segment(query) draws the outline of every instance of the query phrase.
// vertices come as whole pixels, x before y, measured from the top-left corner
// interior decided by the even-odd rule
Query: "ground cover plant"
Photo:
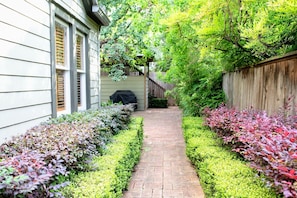
[[[266,198],[272,198],[281,197],[276,194],[275,190],[267,186],[263,180],[263,177],[257,175],[256,171],[249,167],[246,161],[236,153],[230,151],[229,147],[223,144],[223,142],[215,132],[204,126],[204,119],[197,117],[183,117],[183,129],[186,146],[186,152],[188,157],[195,166],[200,179],[201,184],[206,197],[216,198],[229,197],[240,197],[253,198],[257,197]]]
[[[271,116],[267,115],[264,111],[257,111],[252,109],[248,109],[241,111],[234,109],[230,109],[223,105],[218,108],[213,110],[206,110],[206,124],[213,130],[223,139],[224,143],[230,145],[234,151],[238,152],[246,159],[250,161],[252,167],[269,178],[269,184],[273,186],[286,197],[297,197],[297,132],[296,125],[297,117],[288,115],[285,113],[281,113]]]
[[[79,171],[86,171],[94,168],[90,163],[92,158],[101,154],[106,149],[106,145],[112,141],[113,136],[117,134],[122,130],[127,129],[133,109],[131,106],[119,105],[114,105],[102,108],[98,110],[89,110],[59,117],[48,121],[30,129],[25,134],[14,137],[10,140],[0,146],[0,189],[1,197],[44,197],[57,196],[60,194],[53,192],[67,184],[62,181],[66,181],[68,176]]]

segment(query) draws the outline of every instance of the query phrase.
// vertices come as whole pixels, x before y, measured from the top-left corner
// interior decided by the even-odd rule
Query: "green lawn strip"
[[[121,131],[119,134],[114,137],[114,141],[108,145],[107,149],[103,156],[95,157],[92,162],[96,167],[96,171],[83,172],[71,178],[71,183],[61,191],[65,197],[80,197],[105,198],[122,197],[122,191],[127,188],[132,172],[134,166],[138,163],[140,156],[143,137],[143,118],[132,118],[132,121],[129,125],[129,129]]]
[[[257,175],[256,171],[249,167],[248,163],[241,158],[235,153],[230,151],[230,149],[222,144],[222,140],[218,138],[215,133],[203,125],[203,118],[193,117],[183,117],[183,129],[186,146],[186,154],[195,166],[206,197],[217,198],[253,198],[257,197],[266,198],[282,197],[276,194],[275,190],[266,186],[264,178]]]

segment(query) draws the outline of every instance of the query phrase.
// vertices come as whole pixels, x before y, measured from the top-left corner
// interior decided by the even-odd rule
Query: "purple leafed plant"
[[[223,105],[216,109],[205,111],[206,119],[206,124],[213,130],[217,132],[220,137],[224,140],[224,143],[231,145],[234,151],[240,153],[243,157],[251,162],[251,166],[267,176],[272,184],[286,197],[297,197],[297,132],[296,125],[297,121],[296,116],[291,116],[282,114],[280,115],[268,116],[264,111],[257,111],[253,109],[249,109],[241,111],[237,111],[236,109],[230,109]]]
[[[119,105],[111,106],[96,110],[89,110],[62,116],[48,121],[32,128],[24,134],[14,137],[10,140],[0,145],[0,159],[2,160],[0,166],[0,197],[11,197],[15,196],[31,198],[43,197],[53,197],[53,191],[57,192],[58,188],[66,184],[65,180],[70,172],[86,171],[95,168],[90,163],[93,156],[100,156],[101,152],[105,149],[107,144],[112,141],[112,136],[127,128],[133,108],[129,106]]]
[[[44,161],[44,156],[34,151],[25,151],[19,155],[7,158],[0,162],[0,191],[5,195],[10,195],[27,194],[36,191],[40,188],[42,188],[42,184],[47,183],[54,174],[54,170],[48,167]]]

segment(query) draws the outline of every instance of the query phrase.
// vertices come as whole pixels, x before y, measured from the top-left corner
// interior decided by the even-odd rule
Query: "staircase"
[[[148,82],[149,95],[157,98],[165,98],[165,93],[166,89],[164,88],[152,79],[149,77],[147,77],[149,81]]]
[[[157,98],[165,98],[165,93],[166,89],[159,84],[151,78],[148,76],[147,75],[148,83],[148,92],[149,96]],[[144,75],[144,73],[140,70],[136,68],[134,68],[135,71],[136,69],[139,74],[140,75]]]

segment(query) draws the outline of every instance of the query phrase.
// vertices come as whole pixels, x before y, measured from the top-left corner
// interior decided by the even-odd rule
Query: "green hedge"
[[[266,186],[265,179],[261,176],[256,176],[259,174],[249,167],[247,163],[235,153],[231,152],[227,147],[223,145],[222,140],[218,138],[215,133],[211,131],[203,125],[203,119],[196,117],[183,117],[183,128],[186,145],[186,151],[187,155],[195,166],[206,197],[217,198],[256,198],[254,197],[268,198],[281,197],[276,194],[275,190]]]
[[[71,179],[71,183],[61,191],[65,197],[88,197],[105,198],[122,197],[122,191],[127,188],[132,172],[133,168],[139,160],[143,138],[143,118],[133,118],[128,130],[124,130],[115,136],[113,143],[109,144],[104,155],[93,159],[93,164],[97,167],[95,171],[85,172],[79,174]]]
[[[149,101],[149,107],[152,108],[168,108],[168,100],[164,98],[150,98]]]

